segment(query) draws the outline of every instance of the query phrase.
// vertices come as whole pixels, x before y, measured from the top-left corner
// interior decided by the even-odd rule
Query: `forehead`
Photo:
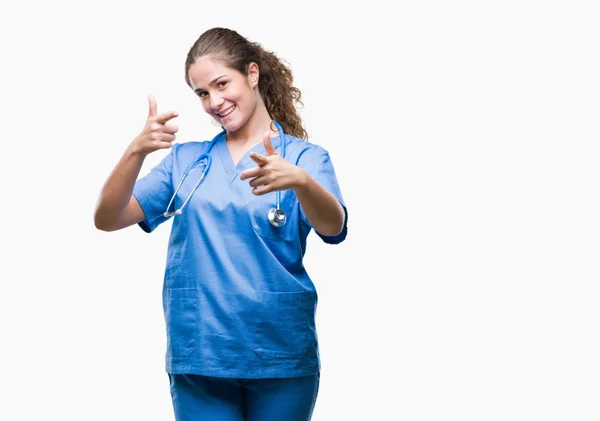
[[[203,56],[196,59],[196,61],[189,67],[188,74],[192,85],[192,89],[207,88],[212,81],[221,76],[225,75],[230,76],[234,76],[239,73],[237,70],[226,66],[221,60],[208,56]]]

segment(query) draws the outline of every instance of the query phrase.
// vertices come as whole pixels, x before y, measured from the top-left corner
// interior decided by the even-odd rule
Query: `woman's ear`
[[[258,63],[252,62],[248,65],[248,81],[251,87],[255,88],[258,84],[259,72],[259,68],[257,64]]]

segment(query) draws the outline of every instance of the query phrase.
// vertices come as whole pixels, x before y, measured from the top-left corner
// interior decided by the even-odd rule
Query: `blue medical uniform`
[[[320,379],[320,372],[312,375],[292,378],[258,379],[238,379],[209,377],[187,374],[169,374],[170,388],[176,420],[181,421],[216,420],[223,421],[309,421],[312,416],[318,392]]]
[[[163,302],[167,331],[166,371],[171,374],[186,374],[239,379],[289,378],[313,375],[320,371],[320,363],[315,318],[317,295],[314,284],[303,266],[302,259],[306,249],[306,238],[312,228],[297,200],[293,190],[281,191],[281,207],[286,213],[288,222],[282,227],[272,227],[267,218],[269,210],[275,206],[275,192],[260,196],[254,196],[248,180],[241,181],[239,177],[244,170],[257,166],[248,155],[250,151],[266,155],[263,143],[256,145],[234,165],[223,135],[211,149],[212,166],[180,215],[173,217],[163,287]],[[187,165],[205,151],[210,142],[189,142],[173,145],[169,154],[147,175],[136,182],[133,193],[143,209],[146,219],[138,224],[144,231],[151,232],[167,219],[163,215]],[[345,206],[329,153],[321,147],[285,134],[286,145],[285,159],[301,167]],[[200,163],[189,175],[180,188],[170,210],[178,209],[194,187],[202,168]],[[347,231],[347,212],[343,230],[337,236],[324,236],[317,233],[325,242],[333,244],[344,241]],[[281,140],[279,136],[270,139],[273,145],[281,154]]]

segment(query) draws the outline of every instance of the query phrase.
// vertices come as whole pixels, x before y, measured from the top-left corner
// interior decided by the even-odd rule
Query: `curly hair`
[[[185,80],[188,86],[192,87],[188,72],[191,65],[200,57],[207,55],[217,56],[226,66],[237,70],[247,76],[249,64],[253,62],[258,65],[260,72],[258,88],[270,117],[281,124],[285,132],[301,139],[308,140],[308,134],[304,128],[296,107],[302,107],[301,92],[297,87],[293,86],[293,77],[291,69],[274,53],[266,50],[258,43],[250,41],[235,31],[230,29],[217,27],[207,30],[198,38],[190,49],[185,64]]]

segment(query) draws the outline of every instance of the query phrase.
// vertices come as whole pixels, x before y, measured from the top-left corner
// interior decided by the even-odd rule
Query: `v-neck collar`
[[[215,151],[219,158],[228,176],[229,183],[231,184],[236,178],[249,164],[254,162],[250,157],[250,152],[255,152],[259,154],[265,155],[266,153],[263,142],[262,141],[247,150],[235,166],[234,163],[226,143],[226,136],[222,136],[216,143],[214,147]],[[279,152],[278,148],[280,144],[280,135],[270,138],[274,148]]]

